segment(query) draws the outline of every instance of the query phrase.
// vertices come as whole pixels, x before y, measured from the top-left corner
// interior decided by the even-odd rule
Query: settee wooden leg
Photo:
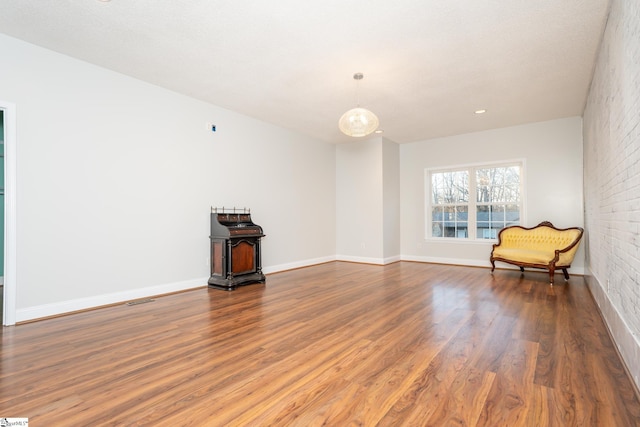
[[[523,272],[524,272],[524,267],[520,266],[520,271]]]
[[[550,285],[553,286],[554,282],[554,273],[555,273],[554,269],[550,269],[549,271],[550,281]]]
[[[569,280],[569,276],[568,272],[566,268],[563,268],[562,270],[564,275],[565,281],[568,281]]]
[[[490,259],[490,261],[492,265],[491,273],[493,273],[495,269],[495,261],[492,259]]]

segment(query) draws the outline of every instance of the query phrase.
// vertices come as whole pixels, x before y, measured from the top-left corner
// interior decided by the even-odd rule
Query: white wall
[[[583,226],[582,175],[582,146],[581,117],[569,118],[441,138],[400,145],[401,195],[401,221],[402,259],[410,260],[484,266],[490,266],[489,259],[492,242],[444,242],[425,238],[425,169],[522,159],[525,163],[525,216],[522,225],[533,226],[547,219],[558,227]],[[584,250],[581,246],[572,265],[571,272],[580,274],[584,272]],[[498,267],[508,267],[505,263]]]
[[[382,192],[383,204],[383,255],[386,262],[394,261],[400,259],[401,248],[400,229],[400,174],[399,145],[396,143],[385,138],[382,138],[383,186]]]
[[[209,206],[250,207],[254,221],[264,227],[263,262],[266,272],[335,259],[335,147],[330,145],[51,51],[0,35],[0,52],[4,61],[0,70],[0,99],[17,104],[17,261],[17,321],[109,303],[150,294],[204,285],[208,276]],[[205,128],[208,121],[218,125],[216,134]]]
[[[336,145],[336,251],[338,259],[360,262],[383,263],[384,254],[383,237],[383,200],[382,195],[383,169],[381,145],[381,137]]]
[[[584,139],[585,213],[588,275],[587,282],[636,385],[640,388],[640,179],[640,42],[640,3],[636,0],[614,0],[601,46],[584,115]]]
[[[399,145],[378,135],[370,138],[336,146],[336,218],[337,223],[336,234],[336,258],[341,260],[379,264],[385,264],[400,260],[399,175]]]

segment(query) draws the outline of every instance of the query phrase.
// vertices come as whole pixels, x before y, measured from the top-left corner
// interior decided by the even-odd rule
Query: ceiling
[[[173,0],[169,1],[147,0],[2,0],[0,27],[2,33],[294,131],[333,143],[354,140],[338,132],[338,117],[358,103],[378,114],[385,138],[402,143],[545,120],[582,115],[596,56],[609,7],[610,0],[315,0]],[[357,84],[352,74],[362,72],[365,78]],[[473,114],[477,109],[487,109],[486,114]]]

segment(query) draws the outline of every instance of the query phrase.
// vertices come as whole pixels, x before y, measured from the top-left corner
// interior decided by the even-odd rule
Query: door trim
[[[17,134],[16,105],[11,103],[0,100],[0,108],[3,112],[4,126],[5,174],[5,212],[4,233],[5,237],[4,246],[4,292],[3,325],[7,326],[14,325],[16,320],[17,283],[16,278],[17,265],[16,256],[17,241],[16,234],[16,180],[17,176],[16,171]]]

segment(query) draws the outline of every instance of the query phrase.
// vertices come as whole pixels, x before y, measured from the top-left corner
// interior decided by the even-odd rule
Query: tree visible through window
[[[461,238],[494,239],[502,228],[520,223],[522,207],[522,163],[505,165],[469,167],[443,171],[427,171],[428,189],[428,237],[441,238]]]

